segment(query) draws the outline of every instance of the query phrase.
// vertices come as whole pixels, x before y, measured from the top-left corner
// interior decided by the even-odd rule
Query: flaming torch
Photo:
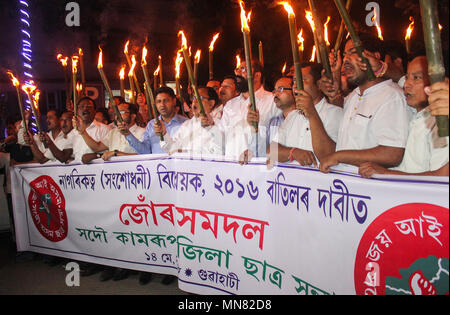
[[[197,85],[198,83],[198,66],[200,62],[201,54],[201,50],[197,50],[197,51],[194,57],[194,79],[196,83]]]
[[[368,60],[362,55],[363,49],[360,39],[356,32],[348,13],[341,0],[334,0],[336,7],[337,7],[351,37],[355,48],[360,58],[365,62],[367,66],[367,70],[366,72],[368,80],[372,82],[376,78],[372,68]]]
[[[315,53],[316,51],[317,58],[317,62],[321,64],[321,60],[319,52],[317,49],[318,45],[318,42],[316,33],[316,29],[314,21],[312,12],[307,10],[305,10],[305,16],[309,23],[311,27],[313,34],[314,41],[314,45],[316,48]]]
[[[70,96],[71,92],[70,90],[69,75],[67,66],[68,64],[68,57],[63,58],[63,56],[62,54],[58,54],[57,56],[57,60],[62,64],[64,72],[65,83],[66,89],[66,97],[67,101],[70,100]]]
[[[27,94],[34,117],[35,115],[36,125],[39,132],[42,132],[42,128],[40,122],[40,117],[36,107],[38,103],[39,97],[40,92],[36,91],[36,86],[35,86],[33,81],[29,81],[31,82],[23,85],[22,86],[22,90]],[[34,93],[37,94],[37,103],[36,100],[33,96]]]
[[[330,21],[331,17],[329,16],[328,15],[327,20],[324,25],[324,39],[327,46],[327,47],[331,45],[329,41],[328,30],[328,24]]]
[[[120,70],[119,74],[120,84],[120,94],[122,98],[125,98],[124,86],[125,70],[126,65],[123,65]]]
[[[299,59],[301,63],[303,59],[304,45],[304,39],[302,35],[303,35],[303,29],[301,29],[301,30],[297,37],[297,43],[299,47]]]
[[[442,52],[442,44],[439,30],[437,0],[420,0],[421,12],[423,28],[427,59],[428,59],[428,73],[430,77],[431,84],[445,80],[445,70]],[[436,120],[438,128],[438,133],[440,137],[449,137],[449,120],[448,116],[436,116]]]
[[[85,89],[86,85],[85,72],[84,63],[83,52],[81,48],[79,48],[78,51],[80,65],[81,75],[82,91],[81,95],[85,95]]]
[[[315,0],[307,0],[309,1],[309,5],[312,12],[314,22],[317,22],[316,31],[315,33],[317,38],[317,42],[318,46],[317,46],[323,67],[325,70],[325,74],[329,79],[333,80],[333,78],[329,61],[328,54],[328,50],[323,37],[324,31],[323,33],[322,25],[320,22],[319,18],[318,11],[315,4]]]
[[[145,84],[145,88],[147,99],[147,103],[149,116],[151,112],[155,118],[156,123],[160,125],[160,121],[159,121],[157,109],[155,103],[154,96],[152,90],[150,86],[150,80],[147,68],[147,63],[146,59],[148,51],[147,50],[145,46],[144,46],[142,51],[142,55],[141,66],[144,74]],[[161,133],[160,136],[161,141],[163,141],[163,137]]]
[[[196,85],[194,77],[188,50],[187,45],[187,41],[183,31],[181,29],[177,35],[182,37],[182,45],[181,50],[183,53],[186,66],[188,73],[189,79],[195,96],[198,101],[200,109],[201,115],[206,117],[206,113]]]
[[[283,5],[285,10],[288,14],[289,27],[291,44],[294,65],[296,77],[296,85],[297,89],[302,90],[304,89],[299,54],[299,48],[297,42],[297,28],[294,11],[288,2],[280,2],[279,4]]]
[[[372,18],[372,20],[374,23],[377,30],[378,36],[378,37],[380,40],[384,41],[381,28],[378,22],[378,17],[376,8],[374,8],[374,14]]]
[[[163,87],[165,85],[163,77],[163,71],[162,58],[159,54],[158,59],[159,68],[160,70],[159,69],[160,82],[159,87]]]
[[[175,63],[175,76],[176,92],[177,96],[181,102],[182,104],[181,109],[182,115],[185,115],[183,101],[181,93],[180,82],[180,69],[183,58],[180,51],[178,51]]]
[[[77,65],[79,58],[78,56],[72,56],[72,78],[73,100],[74,116],[77,117],[77,99],[78,101],[77,95],[78,97],[77,93],[78,93],[76,88],[77,80]]]
[[[217,33],[214,35],[209,47],[209,80],[212,80],[213,78],[213,55],[214,45],[219,36],[220,33]],[[186,57],[185,58],[186,60]]]
[[[128,49],[129,43],[130,41],[128,40],[125,45],[124,49],[124,53],[129,67],[131,68],[132,67],[132,63],[131,58],[130,58]],[[139,83],[135,74],[133,76],[134,81],[138,94],[142,93],[141,92],[140,88]]]
[[[26,127],[24,115],[24,111],[22,99],[20,93],[20,83],[10,70],[9,72],[8,70],[7,74],[10,75],[12,82],[16,89],[18,99],[18,103],[21,116],[22,120],[22,124],[25,131],[27,129]]]
[[[122,124],[123,120],[120,113],[114,100],[114,96],[108,81],[104,73],[103,68],[102,55],[102,51],[100,47],[99,48],[100,50],[98,59],[98,63],[97,67],[102,80],[105,87],[110,97],[110,104],[112,104],[113,108],[114,111],[118,122]]]
[[[160,69],[160,68],[159,64],[157,68],[154,72],[153,75],[154,79],[153,84],[154,82],[154,90],[156,91],[158,88],[158,77]]]
[[[405,41],[407,54],[409,55],[411,52],[411,41],[410,43],[412,33],[414,29],[414,20],[412,16],[409,17],[411,18],[409,18],[411,22],[408,27],[406,31]]]
[[[251,107],[253,111],[256,111],[256,101],[255,97],[253,81],[252,62],[252,58],[250,48],[250,30],[248,22],[249,16],[247,16],[244,7],[243,1],[241,0],[239,2],[241,10],[240,19],[241,17],[241,30],[243,34],[244,45],[245,55],[247,70],[247,76],[249,92],[250,102]],[[253,126],[257,134],[258,132],[258,124],[255,122]]]
[[[130,103],[134,103],[135,99],[135,88],[133,82],[134,73],[134,69],[136,65],[136,62],[135,55],[132,55],[132,65],[130,69],[128,74],[130,86],[131,94]]]
[[[236,55],[236,69],[239,69],[241,65],[241,59],[239,55]]]

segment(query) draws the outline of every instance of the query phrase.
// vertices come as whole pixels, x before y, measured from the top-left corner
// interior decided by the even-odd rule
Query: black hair
[[[208,93],[208,97],[210,100],[214,100],[215,102],[214,109],[219,103],[219,98],[217,92],[213,89],[215,88],[205,86],[201,86],[197,89],[206,89]]]
[[[80,98],[77,103],[77,107],[78,106],[80,105],[82,101],[88,100],[88,101],[92,102],[92,103],[94,106],[94,108],[97,108],[95,101],[90,97],[88,96],[83,96],[85,97]]]
[[[314,81],[315,85],[317,81],[321,79],[323,67],[323,65],[315,62],[303,62],[301,65],[302,68],[310,67],[312,76],[313,76]]]
[[[160,94],[164,93],[169,95],[170,97],[175,98],[176,98],[176,96],[172,88],[168,87],[159,87],[155,92],[155,99],[157,95]]]
[[[362,32],[358,34],[361,44],[363,48],[364,49],[374,53],[376,52],[380,53],[380,59],[384,60],[385,58],[385,54],[384,43],[376,36],[370,33]],[[347,41],[353,40],[349,36],[349,38]]]

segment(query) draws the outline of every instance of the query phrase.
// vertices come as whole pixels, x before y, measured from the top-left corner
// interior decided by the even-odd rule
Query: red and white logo
[[[40,234],[50,241],[55,242],[61,241],[67,236],[68,230],[68,223],[65,208],[65,199],[60,188],[50,176],[40,176],[30,183],[30,187],[31,189],[28,198],[28,202],[31,216],[36,227]]]
[[[411,295],[423,295],[448,294],[449,290],[449,209],[430,204],[418,203],[411,203],[398,206],[388,210],[376,218],[369,226],[362,237],[358,247],[354,273],[356,293],[364,295],[392,295],[402,294]]]

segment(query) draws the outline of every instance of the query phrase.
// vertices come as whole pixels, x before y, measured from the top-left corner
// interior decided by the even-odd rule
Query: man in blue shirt
[[[176,113],[176,97],[173,90],[168,87],[161,87],[155,91],[155,101],[157,109],[160,114],[159,119],[164,124],[167,131],[170,136],[173,136],[187,118]],[[125,136],[131,147],[139,154],[154,154],[165,153],[160,146],[160,135],[154,132],[155,119],[152,119],[147,125],[143,140],[139,141],[136,137],[131,134],[125,124],[119,124],[118,127]]]

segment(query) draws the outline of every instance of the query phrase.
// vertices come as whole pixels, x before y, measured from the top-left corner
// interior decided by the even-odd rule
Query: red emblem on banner
[[[38,231],[48,240],[54,242],[58,242],[62,240],[67,236],[68,230],[68,226],[67,217],[65,209],[65,199],[60,188],[50,176],[40,176],[29,184],[31,189],[28,198],[29,209],[34,223]]]
[[[448,294],[449,290],[449,209],[430,204],[412,203],[398,206],[391,209],[378,216],[368,227],[361,239],[357,252],[354,275],[356,293],[363,295],[395,295],[399,294],[414,295],[439,295]]]

